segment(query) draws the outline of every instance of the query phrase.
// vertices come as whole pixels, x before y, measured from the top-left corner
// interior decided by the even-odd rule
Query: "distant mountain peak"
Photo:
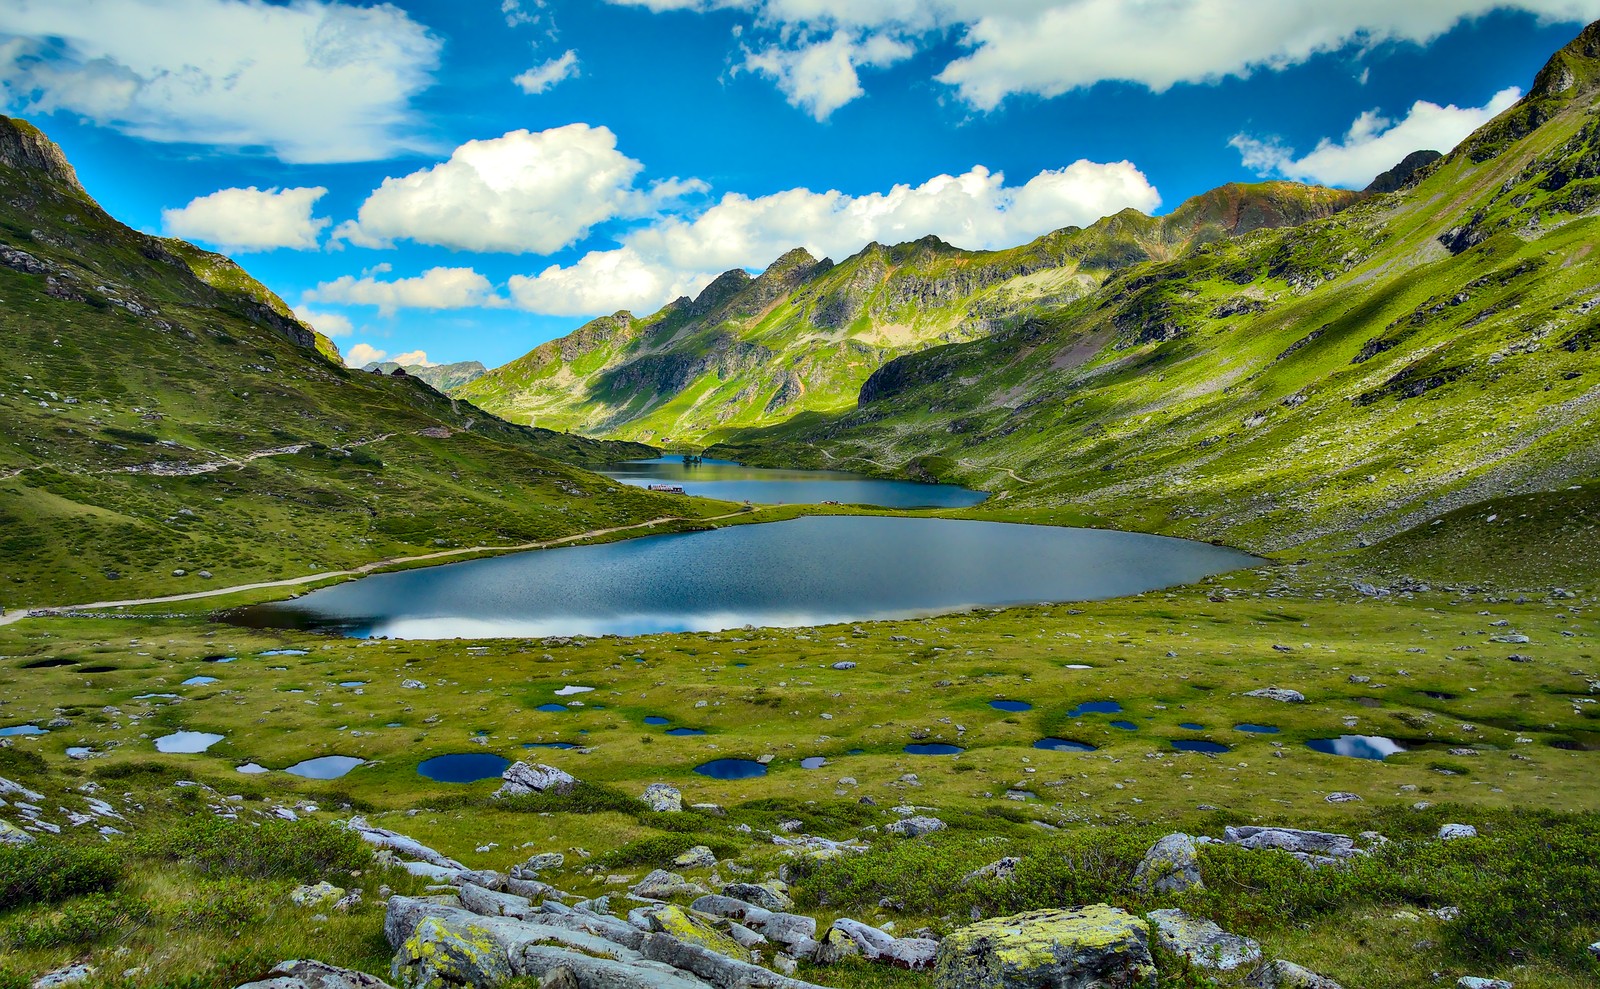
[[[1408,155],[1399,163],[1379,175],[1368,185],[1364,191],[1371,194],[1383,194],[1397,191],[1408,185],[1420,170],[1443,158],[1442,153],[1435,150],[1418,150]]]
[[[16,169],[43,173],[46,177],[81,194],[86,194],[72,166],[60,148],[35,126],[23,119],[0,116],[0,163]]]

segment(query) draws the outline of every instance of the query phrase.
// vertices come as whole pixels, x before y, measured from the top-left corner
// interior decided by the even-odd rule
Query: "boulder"
[[[1339,983],[1290,962],[1280,959],[1259,965],[1247,978],[1246,985],[1254,989],[1344,989]]]
[[[577,785],[578,780],[561,769],[545,765],[516,762],[502,773],[503,784],[496,793],[496,797],[513,797],[549,792],[559,794],[567,793]]]
[[[744,883],[733,883],[724,887],[722,891],[725,896],[745,901],[770,911],[781,912],[792,910],[794,903],[787,894],[787,885],[780,882],[772,881],[758,884]]]
[[[31,843],[36,840],[33,836],[4,820],[0,820],[0,845],[19,845]]]
[[[1286,828],[1267,828],[1251,826],[1229,827],[1225,829],[1224,842],[1252,850],[1275,849],[1285,851],[1314,866],[1329,864],[1359,854],[1352,837],[1324,832]]]
[[[783,946],[797,952],[803,947],[808,950],[814,950],[817,930],[816,920],[808,916],[785,913],[770,913],[757,925],[766,938]]]
[[[915,816],[892,822],[884,827],[886,833],[908,837],[917,837],[943,830],[948,826],[942,820],[927,816]]]
[[[731,958],[697,944],[681,941],[669,935],[656,933],[646,936],[639,950],[644,959],[662,963],[691,974],[719,989],[818,989],[816,987],[750,963]]]
[[[513,867],[511,876],[522,879],[536,879],[539,873],[548,870],[560,869],[564,864],[564,855],[560,853],[540,853],[532,856],[520,865]]]
[[[1134,880],[1136,888],[1145,895],[1156,893],[1175,893],[1204,887],[1199,867],[1197,850],[1192,838],[1188,834],[1174,833],[1159,839],[1148,851],[1137,867]]]
[[[393,989],[388,984],[377,978],[362,972],[339,968],[315,960],[291,960],[282,962],[270,970],[267,979],[246,984],[238,989]]]
[[[718,930],[709,922],[697,915],[692,914],[675,905],[669,904],[645,909],[642,914],[651,932],[670,935],[680,941],[701,946],[724,956],[747,962],[751,960],[750,953],[729,936]]]
[[[663,783],[655,783],[647,787],[640,799],[654,811],[661,812],[680,812],[683,808],[681,792],[676,788]]]
[[[415,840],[395,832],[368,825],[362,817],[354,817],[345,823],[345,827],[356,833],[366,842],[404,857],[417,860],[443,869],[465,871],[466,867],[462,863],[450,858]]]
[[[831,927],[813,944],[804,945],[807,950],[802,951],[798,946],[792,950],[798,957],[807,958],[818,965],[832,965],[861,954],[861,950],[854,938],[836,927]]]
[[[1456,983],[1457,989],[1514,989],[1513,983],[1504,980],[1467,976],[1462,976]]]
[[[86,982],[96,974],[97,970],[92,966],[80,962],[70,964],[38,976],[31,983],[32,989],[57,989]]]
[[[759,927],[764,925],[774,914],[770,911],[743,900],[727,895],[709,894],[696,899],[691,905],[691,909],[703,913],[735,920]]]
[[[1257,964],[1261,959],[1260,946],[1254,940],[1226,932],[1210,920],[1194,917],[1179,909],[1164,909],[1150,912],[1146,918],[1154,923],[1157,942],[1167,950],[1184,957],[1192,966],[1211,971],[1230,971]]]
[[[1261,698],[1286,703],[1306,703],[1306,698],[1301,692],[1291,689],[1275,687],[1269,687],[1246,692],[1244,696]]]
[[[962,885],[967,886],[979,881],[992,879],[999,880],[1005,880],[1011,878],[1022,859],[1015,857],[1005,857],[969,873],[962,879]]]
[[[561,973],[569,973],[583,989],[712,989],[707,982],[663,964],[640,959],[623,961],[602,957],[592,957],[581,952],[550,945],[531,945],[522,949],[513,961],[518,972],[525,977],[540,980],[541,989],[556,989],[561,983],[547,984],[545,980],[562,978]]]
[[[528,898],[510,893],[493,891],[471,883],[462,883],[459,896],[462,907],[482,916],[500,916],[518,918],[526,918],[538,912]]]
[[[1478,837],[1478,831],[1474,826],[1462,824],[1445,824],[1439,829],[1438,836],[1439,840],[1451,840]]]
[[[687,868],[710,868],[716,866],[717,859],[713,851],[707,846],[697,845],[675,858],[673,864],[678,867]]]
[[[336,902],[346,894],[346,890],[323,881],[313,885],[302,885],[290,892],[290,900],[296,905],[309,908],[316,908]]]
[[[1108,905],[1098,904],[1067,910],[1044,910],[981,921],[950,934],[938,948],[934,984],[937,989],[1128,989],[1156,985],[1156,970],[1150,954],[1147,928],[1139,918]]]
[[[688,882],[681,875],[658,869],[653,871],[631,889],[635,895],[649,899],[665,899],[674,895],[704,895],[707,891],[698,884]]]
[[[865,959],[914,970],[932,967],[936,959],[939,943],[931,939],[923,938],[898,939],[881,930],[848,918],[842,918],[834,922],[833,927],[853,940]]]
[[[512,978],[515,974],[503,947],[488,930],[475,924],[449,921],[429,916],[424,918],[397,951],[391,966],[391,973],[399,985],[408,989],[437,989],[464,985],[488,989]]]

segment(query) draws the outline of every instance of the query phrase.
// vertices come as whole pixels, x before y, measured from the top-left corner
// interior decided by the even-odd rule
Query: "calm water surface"
[[[832,502],[894,508],[960,508],[980,504],[988,495],[954,485],[879,479],[842,471],[782,470],[746,467],[730,461],[708,460],[697,466],[684,465],[680,457],[664,457],[660,459],[624,462],[600,471],[605,475],[634,486],[663,485],[681,486],[686,494],[731,501],[761,504],[816,504]]]
[[[1107,598],[1160,588],[1252,565],[1257,559],[1244,553],[1196,542],[1125,532],[940,519],[835,516],[809,518],[526,553],[370,577],[315,591],[298,599],[239,609],[228,618],[246,627],[336,630],[355,637],[429,638],[617,634],[723,630],[745,626],[786,627],[922,616],[971,608]]]

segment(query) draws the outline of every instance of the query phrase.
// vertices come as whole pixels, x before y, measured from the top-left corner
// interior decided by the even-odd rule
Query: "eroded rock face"
[[[496,793],[496,797],[511,797],[550,792],[559,794],[568,792],[577,785],[578,780],[564,771],[547,765],[516,762],[502,773],[503,785]]]
[[[1154,923],[1157,941],[1164,948],[1187,959],[1190,964],[1206,970],[1227,972],[1254,965],[1262,959],[1258,943],[1251,939],[1229,933],[1210,920],[1194,917],[1179,909],[1165,909],[1151,912],[1146,917]]]
[[[1174,833],[1161,838],[1148,851],[1136,869],[1135,885],[1143,893],[1173,893],[1191,889],[1203,888],[1196,847],[1191,837],[1182,833]]]
[[[983,921],[954,932],[943,941],[936,956],[935,989],[1129,989],[1156,985],[1156,970],[1150,954],[1146,924],[1137,917],[1108,905],[1098,904],[1067,910],[1037,911]]]

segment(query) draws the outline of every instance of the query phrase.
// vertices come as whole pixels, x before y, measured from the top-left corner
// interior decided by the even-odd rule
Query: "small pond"
[[[1068,751],[1089,752],[1096,751],[1097,747],[1087,743],[1056,737],[1047,737],[1038,740],[1033,744],[1033,748],[1054,751]]]
[[[462,753],[437,756],[420,762],[417,768],[419,774],[430,780],[447,783],[470,783],[488,779],[499,778],[510,765],[510,761],[500,756],[489,753]]]
[[[1178,739],[1171,742],[1172,747],[1179,751],[1212,754],[1220,754],[1232,751],[1228,745],[1212,741],[1197,739]]]
[[[725,758],[710,761],[695,767],[694,773],[720,780],[737,780],[765,776],[768,768],[759,762],[747,759]]]
[[[237,609],[225,617],[244,626],[322,629],[359,637],[426,638],[633,634],[722,630],[744,626],[787,627],[920,616],[973,608],[1114,597],[1186,582],[1254,564],[1255,557],[1206,544],[1124,532],[943,519],[830,516],[546,550],[372,576],[314,591],[297,599]]]
[[[257,654],[262,657],[283,656],[299,656],[308,655],[308,651],[301,649],[285,648],[265,651]]]
[[[1350,735],[1342,735],[1336,738],[1313,739],[1306,743],[1308,747],[1317,752],[1339,756],[1376,760],[1382,760],[1388,756],[1407,751],[1404,747],[1392,739],[1378,736]]]
[[[707,732],[703,729],[683,727],[669,729],[665,734],[670,736],[681,737],[704,736]]]
[[[31,724],[24,724],[4,728],[0,728],[0,737],[34,736],[48,734],[47,730]]]
[[[1014,700],[993,700],[989,702],[989,707],[999,710],[1009,712],[1024,712],[1032,709],[1033,705],[1027,702]]]
[[[685,465],[680,457],[665,457],[657,459],[625,462],[603,469],[599,472],[627,484],[638,486],[661,485],[682,487],[686,494],[729,501],[763,504],[816,504],[831,502],[893,508],[963,508],[982,503],[988,495],[953,485],[881,479],[844,471],[768,469],[747,467],[730,461],[706,460],[697,465]]]
[[[196,676],[182,681],[182,685],[206,685],[218,682],[218,678],[207,676]]]
[[[366,685],[368,681],[356,680],[347,680],[343,681],[339,681],[337,686],[348,688],[362,687]]]
[[[1194,731],[1204,730],[1205,726],[1203,724],[1191,722],[1183,722],[1178,726],[1184,729]]]
[[[670,723],[670,719],[665,717],[652,715],[653,716],[646,716],[643,720],[644,724],[650,726],[662,726]]]
[[[359,758],[346,756],[325,756],[305,760],[289,767],[283,771],[289,774],[309,779],[328,780],[341,778],[355,768],[365,764],[365,760]]]
[[[223,740],[224,735],[191,731],[181,731],[154,739],[158,752],[169,753],[193,754],[204,752],[217,742]]]
[[[820,769],[827,765],[827,758],[818,756],[820,757],[808,757],[801,760],[800,764],[802,769],[813,770]]]
[[[206,663],[223,664],[229,664],[237,661],[238,657],[234,656],[218,655],[220,656],[210,656],[204,657],[202,661]]]
[[[1120,730],[1129,731],[1134,731],[1138,730],[1138,726],[1134,723],[1123,720],[1114,720],[1110,722],[1111,726]]]
[[[1233,726],[1235,730],[1243,732],[1261,734],[1276,734],[1281,730],[1275,726],[1250,723],[1240,723]]]
[[[570,713],[571,709],[564,704],[554,703],[547,703],[538,706],[536,710],[547,713]]]
[[[1123,709],[1119,702],[1109,701],[1093,701],[1083,702],[1069,711],[1067,716],[1071,718],[1078,718],[1091,713],[1120,713]]]
[[[959,754],[965,751],[963,747],[947,743],[913,743],[905,746],[903,750],[906,754],[929,756],[942,756]]]
[[[271,770],[266,767],[252,762],[235,767],[236,772],[249,775],[256,775],[269,773]]]

